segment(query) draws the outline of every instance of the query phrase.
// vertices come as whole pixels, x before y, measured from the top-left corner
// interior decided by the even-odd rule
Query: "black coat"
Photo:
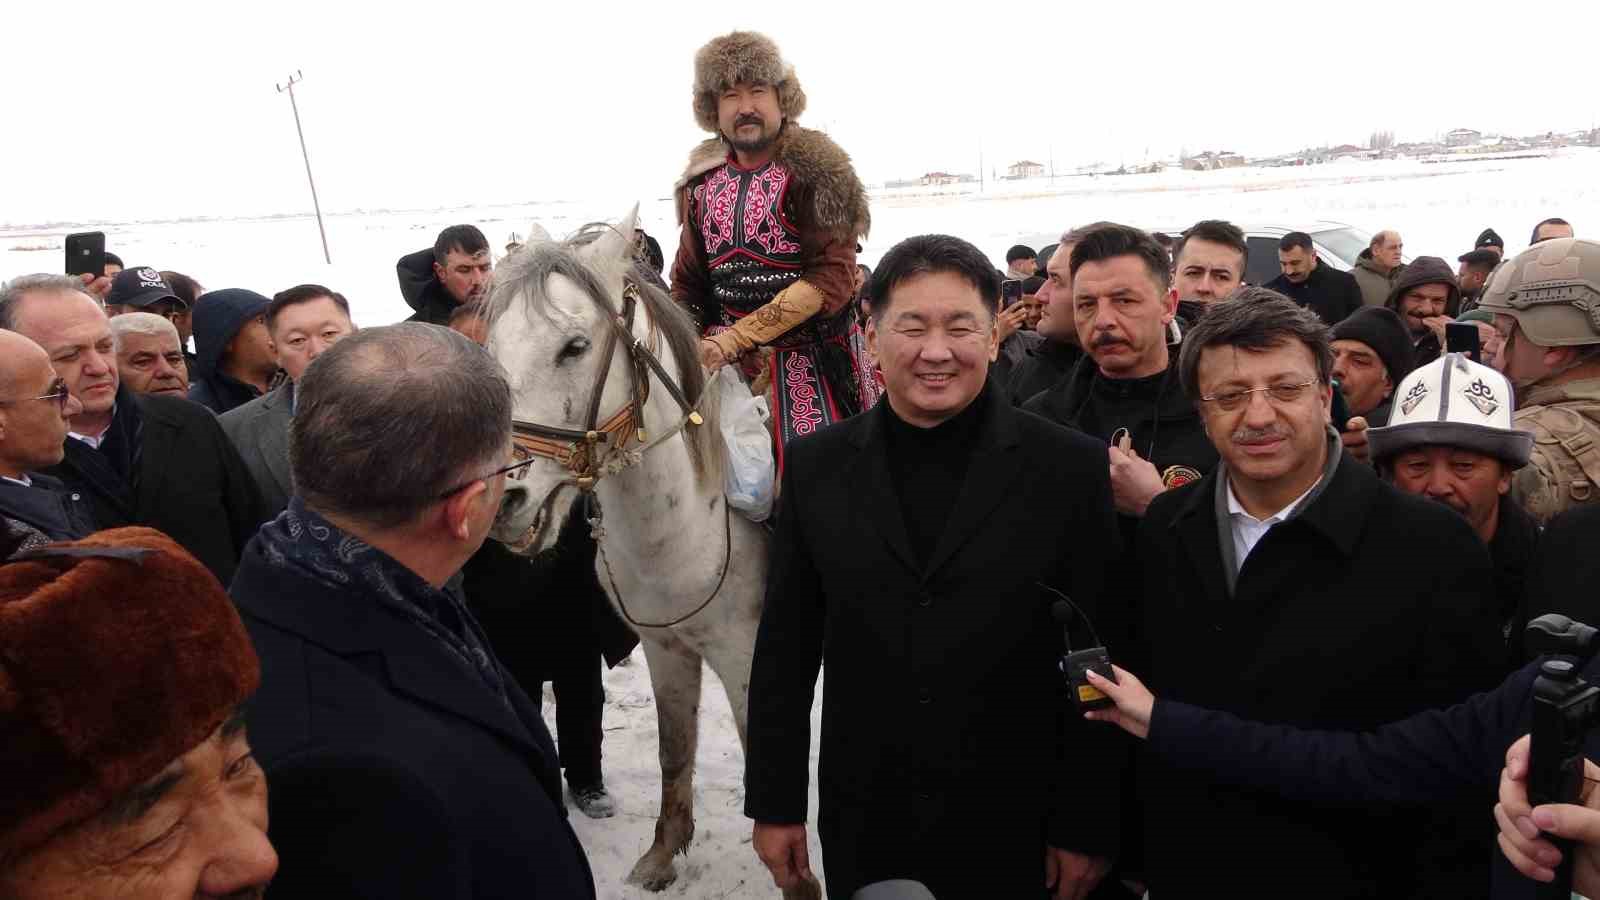
[[[1228,591],[1220,540],[1232,541],[1231,531],[1220,531],[1214,504],[1219,473],[1155,499],[1140,526],[1138,558],[1145,579],[1137,661],[1156,696],[1298,727],[1360,730],[1459,700],[1494,683],[1505,655],[1489,557],[1464,518],[1441,505],[1399,492],[1346,453],[1323,491],[1265,534],[1245,561],[1232,594]],[[1432,885],[1432,853],[1459,850],[1459,846],[1421,847],[1417,836],[1434,830],[1430,825],[1361,810],[1327,814],[1188,774],[1156,759],[1141,769],[1149,884],[1160,897],[1412,897],[1415,880]]]
[[[46,475],[32,474],[30,487],[0,479],[0,517],[13,520],[53,541],[70,541],[85,537],[96,529],[89,502],[80,492],[69,490],[61,481]]]
[[[1558,613],[1594,626],[1600,627],[1600,569],[1600,506],[1576,507],[1553,518],[1545,528],[1526,574],[1523,622],[1547,613]],[[1502,506],[1511,502],[1509,497],[1503,497]]]
[[[1169,365],[1154,399],[1131,399],[1126,382],[1101,377],[1092,356],[1085,355],[1068,377],[1024,403],[1023,409],[1061,425],[1088,433],[1099,440],[1103,449],[1116,429],[1128,428],[1133,448],[1167,479],[1179,485],[1214,469],[1218,455],[1205,431],[1200,414],[1183,390],[1175,368]],[[1091,402],[1098,397],[1101,408],[1116,410],[1114,415],[1101,415],[1095,422]],[[1177,348],[1172,347],[1172,358],[1175,363]]]
[[[124,484],[99,451],[72,437],[65,442],[65,460],[46,471],[89,499],[96,530],[133,524],[150,526],[167,534],[204,564],[225,585],[231,580],[243,548],[266,517],[257,486],[235,448],[211,413],[188,400],[149,394],[135,394],[124,388],[118,392],[119,411],[125,404],[136,404],[143,420],[141,460],[136,496],[129,500]]]
[[[1327,815],[1327,811],[1414,820],[1418,814],[1465,795],[1480,798],[1494,793],[1509,745],[1530,732],[1537,665],[1529,663],[1495,688],[1446,709],[1433,709],[1370,731],[1318,731],[1247,721],[1230,714],[1159,698],[1152,713],[1147,752],[1190,777],[1221,780],[1248,790],[1272,794],[1306,809],[1310,815]],[[1513,870],[1491,843],[1485,850],[1494,857],[1489,896],[1501,900],[1533,900],[1536,884]],[[1600,760],[1600,731],[1591,731],[1584,747],[1587,758]],[[1600,679],[1600,662],[1591,660],[1583,674],[1591,684]],[[1474,814],[1480,819],[1489,817],[1493,799],[1479,799]],[[1482,886],[1457,896],[1485,896]]]
[[[1282,273],[1264,286],[1284,295],[1303,307],[1309,308],[1331,326],[1339,322],[1363,306],[1363,298],[1359,284],[1353,274],[1335,269],[1319,261],[1305,281],[1298,284],[1292,282]]]
[[[1023,406],[1028,400],[1046,390],[1065,378],[1086,354],[1078,344],[1046,339],[1028,348],[1026,356],[1012,367],[1008,378],[1003,384],[1006,394],[1014,405]]]
[[[888,467],[886,404],[790,445],[765,605],[757,639],[750,691],[745,814],[762,823],[802,823],[806,821],[811,708],[819,665],[826,664],[820,741],[818,818],[830,897],[847,897],[864,883],[898,876],[923,880],[940,898],[1041,896],[1045,840],[1063,849],[1114,857],[1119,833],[1118,783],[1127,745],[1069,712],[1056,665],[1062,642],[1044,583],[1071,595],[1109,642],[1119,639],[1123,597],[1107,593],[1106,580],[1117,545],[1103,445],[1010,407],[992,384],[965,482],[958,488],[947,526],[925,567],[917,565]]]
[[[271,565],[253,541],[230,590],[261,659],[261,687],[248,706],[249,739],[269,781],[271,819],[269,834],[282,860],[272,895],[288,897],[432,898],[593,898],[596,890],[582,849],[565,818],[555,749],[535,704],[503,673],[509,705],[419,625],[398,614],[358,586],[337,590],[287,567]]]
[[[448,325],[449,317],[458,305],[434,273],[433,266],[435,261],[432,247],[402,257],[397,261],[396,270],[402,296],[415,313],[405,321],[444,325]]]

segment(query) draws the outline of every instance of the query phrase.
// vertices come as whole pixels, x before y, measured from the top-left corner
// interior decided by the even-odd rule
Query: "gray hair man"
[[[1369,306],[1381,306],[1385,304],[1394,285],[1397,274],[1403,268],[1402,261],[1403,242],[1398,232],[1391,230],[1377,232],[1372,238],[1367,249],[1361,252],[1352,271],[1361,289],[1363,304]]]
[[[282,515],[263,526],[248,547],[231,590],[261,658],[264,687],[252,705],[250,723],[272,787],[272,836],[285,861],[276,886],[289,896],[324,895],[332,883],[364,896],[459,896],[457,884],[514,885],[531,897],[593,898],[594,886],[583,852],[565,818],[556,753],[535,705],[501,666],[465,603],[456,574],[484,542],[498,511],[509,471],[511,399],[507,377],[486,351],[454,331],[418,322],[354,332],[319,355],[299,377],[289,453],[297,492]],[[330,816],[345,826],[329,833]]]
[[[188,371],[178,329],[169,318],[149,312],[130,312],[112,317],[109,324],[114,339],[118,370],[123,384],[134,393],[164,394],[186,400],[188,391]]]

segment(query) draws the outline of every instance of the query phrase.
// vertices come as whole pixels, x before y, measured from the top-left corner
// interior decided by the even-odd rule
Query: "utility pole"
[[[331,264],[326,235],[308,156],[302,128],[293,89],[294,85],[304,80],[299,69],[289,77],[286,84],[274,85],[279,93],[287,92],[289,96],[305,165],[326,263]]]

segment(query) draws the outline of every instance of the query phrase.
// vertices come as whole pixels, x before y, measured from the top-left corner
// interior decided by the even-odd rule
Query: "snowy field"
[[[981,195],[975,185],[873,192],[873,230],[861,260],[870,264],[898,240],[918,233],[949,232],[974,241],[1002,265],[1005,249],[1026,236],[1058,233],[1072,226],[1106,218],[1147,227],[1178,228],[1202,218],[1223,217],[1245,225],[1300,225],[1320,220],[1339,221],[1370,232],[1388,227],[1402,231],[1407,256],[1438,255],[1453,263],[1485,226],[1497,229],[1513,254],[1523,249],[1534,222],[1553,215],[1574,222],[1580,234],[1600,234],[1600,149],[1569,148],[1550,158],[1427,164],[1414,161],[1346,162],[1310,167],[1044,179],[991,183]],[[330,215],[326,220],[333,265],[323,264],[315,219],[227,220],[165,224],[113,224],[33,230],[0,230],[0,278],[62,268],[62,237],[73,230],[106,230],[108,247],[130,265],[174,269],[196,277],[206,288],[248,287],[269,295],[299,282],[323,283],[350,297],[359,325],[381,325],[403,318],[410,312],[399,296],[393,266],[400,255],[430,246],[440,228],[463,221],[480,225],[497,253],[512,232],[525,235],[534,221],[559,237],[590,221],[619,218],[636,199],[641,205],[641,221],[671,255],[676,246],[673,208],[669,199],[644,197],[592,202],[569,201],[420,212]],[[292,197],[284,205],[303,205],[304,198]]]
[[[862,260],[871,264],[893,243],[912,234],[947,231],[975,241],[1000,263],[1005,249],[1022,238],[1108,218],[1149,227],[1175,227],[1216,216],[1249,225],[1300,225],[1319,220],[1341,221],[1370,232],[1392,227],[1402,232],[1407,255],[1441,255],[1452,263],[1485,226],[1497,229],[1513,254],[1523,249],[1534,222],[1554,214],[1574,222],[1580,235],[1600,235],[1600,150],[1570,149],[1550,158],[1441,164],[1401,161],[1137,176],[1076,177],[992,184],[980,195],[976,185],[876,192],[873,199],[874,230]],[[534,221],[560,236],[591,220],[618,218],[627,203],[566,202],[407,213],[334,215],[326,220],[334,265],[324,265],[313,218],[92,226],[108,232],[108,247],[131,265],[148,265],[190,273],[209,289],[244,286],[269,294],[300,282],[320,282],[348,295],[360,325],[382,325],[410,314],[399,295],[392,266],[401,254],[430,246],[440,228],[463,221],[478,224],[497,248]],[[605,771],[620,810],[614,819],[594,821],[574,812],[573,821],[591,859],[602,898],[650,896],[621,882],[651,840],[659,796],[655,715],[642,651],[630,663],[606,674]],[[750,824],[742,815],[742,756],[721,684],[708,671],[703,695],[695,796],[696,838],[665,896],[707,898],[778,896],[749,846]],[[62,268],[61,237],[82,225],[45,230],[0,230],[0,278]],[[643,224],[671,254],[676,245],[671,202],[659,198],[640,198]],[[813,830],[812,863],[826,876]],[[553,698],[546,694],[545,713],[553,733]]]

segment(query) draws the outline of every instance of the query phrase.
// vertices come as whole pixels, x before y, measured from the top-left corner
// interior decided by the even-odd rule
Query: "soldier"
[[[1570,238],[1543,241],[1499,268],[1487,288],[1479,307],[1495,315],[1499,367],[1518,391],[1515,427],[1533,433],[1535,442],[1529,464],[1515,475],[1511,496],[1541,523],[1570,507],[1600,503],[1600,242]]]

